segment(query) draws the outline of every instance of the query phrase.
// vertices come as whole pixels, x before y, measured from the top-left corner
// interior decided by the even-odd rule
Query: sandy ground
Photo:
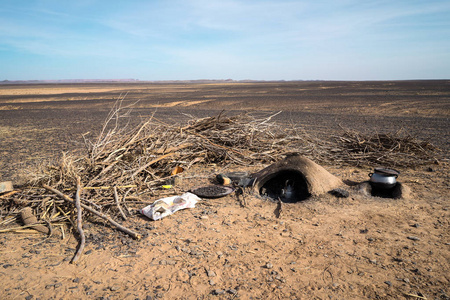
[[[64,226],[54,226],[51,238],[32,232],[0,234],[0,299],[284,299],[450,299],[449,169],[447,159],[439,164],[401,170],[400,181],[411,189],[411,196],[402,200],[368,196],[348,186],[343,187],[351,193],[349,198],[338,198],[327,194],[294,204],[283,204],[280,218],[276,217],[277,204],[260,198],[251,189],[245,192],[245,206],[232,195],[221,198],[201,201],[195,208],[181,211],[156,223],[142,216],[136,211],[146,205],[132,207],[133,217],[123,223],[145,235],[141,240],[134,240],[99,221],[101,226],[84,223],[88,238],[84,254],[77,265],[69,264],[77,245],[76,237]],[[323,128],[339,129],[331,126],[335,120],[366,130],[368,124],[379,124],[378,130],[407,128],[434,140],[448,152],[448,129],[449,89],[448,82],[390,83],[305,83],[295,84],[237,85],[171,86],[165,95],[163,87],[142,87],[141,97],[147,93],[160,100],[142,100],[143,109],[137,115],[144,117],[154,111],[150,104],[173,103],[158,111],[162,117],[172,118],[182,111],[203,116],[222,108],[206,106],[221,103],[226,109],[228,101],[240,101],[242,111],[247,104],[265,111],[276,111],[273,102],[255,105],[271,95],[288,94],[278,100],[278,109],[298,107],[289,111],[291,118],[325,135]],[[1,110],[2,167],[3,178],[13,178],[18,166],[33,165],[22,160],[30,156],[37,156],[38,160],[55,155],[62,149],[79,149],[81,145],[76,135],[99,128],[110,100],[83,100],[93,107],[81,107],[79,102],[39,100],[38,96],[27,101],[15,90],[22,102],[16,104],[3,86],[1,99],[14,107]],[[232,165],[225,169],[212,165],[187,170],[173,192],[179,194],[195,186],[206,184],[219,172],[236,170]],[[339,178],[360,182],[365,181],[374,166],[338,168],[334,166],[323,166]],[[200,101],[203,96],[216,100],[183,106],[178,101]],[[401,108],[397,112],[382,113],[382,108],[390,105]],[[48,92],[44,94],[65,98],[65,94]],[[69,97],[89,97],[81,92]],[[428,130],[417,128],[418,124],[427,124]],[[13,223],[6,226],[0,225],[0,229],[20,225]],[[97,99],[111,97],[100,92]],[[378,109],[367,110],[369,104]],[[148,196],[149,203],[157,199]]]

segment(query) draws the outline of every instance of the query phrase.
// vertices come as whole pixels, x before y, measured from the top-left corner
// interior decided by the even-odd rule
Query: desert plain
[[[274,115],[273,121],[287,126],[296,125],[315,137],[326,140],[349,128],[366,134],[404,132],[438,147],[436,160],[408,167],[392,166],[400,171],[399,180],[411,189],[410,197],[398,199],[372,197],[347,187],[350,197],[341,198],[326,194],[296,203],[284,203],[281,216],[274,213],[278,203],[262,199],[250,191],[246,191],[246,205],[242,206],[233,194],[199,203],[196,208],[183,210],[156,222],[136,214],[125,223],[140,231],[144,238],[134,240],[104,223],[101,227],[85,222],[87,238],[85,252],[77,264],[69,264],[77,246],[77,235],[63,227],[55,229],[51,237],[29,230],[7,231],[14,226],[20,226],[20,219],[3,226],[8,216],[7,198],[0,198],[2,209],[0,217],[0,298],[5,299],[309,299],[450,299],[450,261],[449,195],[450,80],[409,81],[339,82],[335,81],[263,82],[89,83],[67,84],[0,84],[0,181],[11,180],[18,186],[26,183],[32,170],[45,162],[55,160],[64,152],[83,153],[84,139],[98,134],[111,107],[119,98],[132,107],[127,126],[134,126],[151,117],[172,124],[221,114],[236,115],[242,113],[267,116]],[[175,188],[180,193],[207,182],[220,171],[253,171],[264,166],[244,166],[211,164],[191,167],[185,171],[187,179]],[[325,169],[344,181],[364,182],[376,164],[322,164]],[[154,196],[146,199],[150,203],[158,198]]]

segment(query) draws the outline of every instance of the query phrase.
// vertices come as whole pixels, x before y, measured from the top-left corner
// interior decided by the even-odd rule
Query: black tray
[[[208,185],[210,186],[205,186],[196,188],[190,191],[194,194],[202,198],[208,198],[210,199],[223,197],[227,195],[228,195],[234,191],[233,187],[214,185]]]

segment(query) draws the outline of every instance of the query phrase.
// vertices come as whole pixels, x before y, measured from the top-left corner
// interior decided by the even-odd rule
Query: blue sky
[[[0,80],[63,79],[107,79],[130,78],[145,80],[231,79],[278,80],[379,80],[402,79],[450,79],[450,1],[428,0],[312,0],[304,1],[282,0],[234,0],[126,1],[80,0],[72,1],[50,0],[0,0]]]

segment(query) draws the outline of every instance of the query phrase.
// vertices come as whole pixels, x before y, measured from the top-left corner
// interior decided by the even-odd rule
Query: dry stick
[[[19,192],[20,191],[15,190],[13,191],[11,191],[5,194],[0,196],[0,199],[8,198],[8,197],[13,195]]]
[[[158,154],[163,154],[165,152],[169,153],[174,152],[190,147],[194,146],[194,144],[190,143],[183,143],[183,144],[176,146],[171,147],[163,150],[164,149],[160,149],[155,152]]]
[[[80,181],[80,177],[77,177],[77,189],[75,199],[75,204],[77,211],[77,230],[80,236],[80,241],[79,245],[78,250],[73,258],[71,262],[72,264],[77,262],[82,253],[83,250],[85,246],[85,236],[84,232],[82,228],[82,210],[80,200],[80,195],[82,190]]]
[[[111,189],[111,186],[101,186],[97,187],[83,187],[83,190],[107,190]],[[125,185],[121,186],[115,186],[118,188],[135,188],[138,186],[136,185]]]
[[[124,148],[125,148],[133,144],[134,143],[141,132],[150,122],[150,120],[149,120],[142,124],[138,130],[134,135],[124,146]],[[145,138],[147,138],[146,136]]]
[[[126,233],[136,239],[140,239],[141,235],[121,225],[116,222],[111,218],[103,213],[99,212],[92,208],[81,203],[80,202],[81,207],[98,216],[106,220],[123,232]],[[68,196],[53,188],[49,186],[44,184],[43,187],[49,191],[53,192],[54,193],[66,201],[75,204],[74,200]]]
[[[126,222],[127,218],[122,209],[119,202],[119,196],[118,198],[117,188],[115,185],[113,188],[114,194],[114,196],[115,202],[122,217]]]
[[[235,150],[225,146],[219,145],[211,141],[206,137],[200,134],[193,132],[191,132],[187,130],[188,132],[189,133],[197,136],[205,140],[211,144],[212,145],[223,149],[229,151],[234,152],[242,156],[246,156],[244,154]]]
[[[91,185],[89,184],[96,181],[94,180],[96,180],[101,176],[107,172],[116,164],[120,161],[118,160],[116,160],[107,167],[100,172],[96,177],[91,180],[90,181],[88,185]]]
[[[125,202],[126,197],[128,194],[132,189],[133,188],[129,188],[124,194],[122,200],[122,202],[126,211],[127,211],[130,216],[131,214],[130,210],[126,204],[126,200]]]
[[[141,167],[132,174],[132,177],[134,177],[139,173],[151,165],[163,159],[173,155],[177,153],[173,152],[172,153],[168,153],[157,158],[153,160]]]

